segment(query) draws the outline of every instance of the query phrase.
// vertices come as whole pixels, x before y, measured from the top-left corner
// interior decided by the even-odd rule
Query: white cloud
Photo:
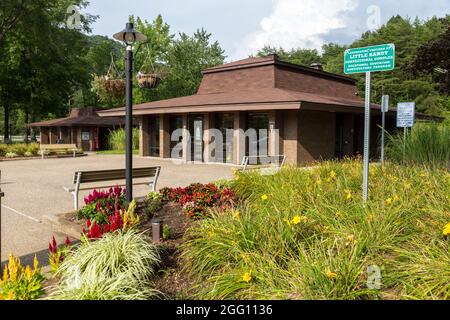
[[[250,54],[254,54],[265,45],[269,45],[277,47],[282,47],[286,49],[300,47],[320,50],[321,46],[326,42],[324,37],[334,30],[345,28],[347,25],[347,14],[355,10],[359,4],[359,0],[272,0],[273,4],[273,10],[270,16],[263,18],[260,24],[260,30],[249,34],[241,41],[236,45],[236,49],[231,58],[233,59],[244,58]]]

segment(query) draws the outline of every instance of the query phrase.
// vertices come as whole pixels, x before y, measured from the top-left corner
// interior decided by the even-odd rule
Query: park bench
[[[44,159],[44,155],[47,154],[55,154],[62,153],[66,154],[70,152],[74,153],[73,154],[73,157],[76,157],[76,153],[78,152],[78,149],[75,144],[41,144],[40,147],[40,151],[42,159]]]
[[[243,158],[241,171],[246,172],[244,171],[257,170],[262,174],[265,175],[271,175],[277,173],[283,166],[285,162],[286,158],[284,155],[260,155],[256,156],[244,156]]]
[[[95,188],[106,188],[116,186],[124,186],[123,180],[125,180],[125,169],[113,169],[109,170],[83,171],[74,172],[74,187],[63,187],[65,191],[69,192],[73,195],[74,203],[74,209],[78,211],[78,195],[80,190],[91,190]],[[152,191],[156,191],[156,184],[160,173],[161,167],[159,166],[151,167],[133,168],[132,175],[134,179],[143,178],[154,178],[150,181],[133,181],[133,185],[149,185]],[[107,183],[102,185],[98,184],[92,185],[99,182],[112,182],[110,181],[123,182],[121,183]]]

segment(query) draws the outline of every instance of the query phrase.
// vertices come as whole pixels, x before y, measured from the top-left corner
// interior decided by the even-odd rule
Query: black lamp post
[[[126,140],[126,197],[128,202],[132,201],[132,156],[133,152],[132,139],[133,118],[132,113],[132,80],[133,58],[132,45],[136,42],[146,40],[146,36],[134,29],[133,23],[127,23],[125,29],[120,32],[113,35],[114,39],[124,42],[126,45],[126,118],[125,122]]]

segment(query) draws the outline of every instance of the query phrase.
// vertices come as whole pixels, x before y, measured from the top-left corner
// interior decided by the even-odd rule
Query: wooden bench
[[[125,169],[113,169],[109,170],[83,171],[75,171],[73,183],[75,187],[63,187],[65,191],[69,192],[73,195],[74,203],[74,209],[78,211],[78,195],[80,190],[91,190],[95,188],[109,188],[117,185],[124,186],[123,180],[125,180]],[[149,185],[151,191],[155,191],[157,182],[161,168],[159,165],[154,167],[134,168],[132,174],[133,178],[154,178],[150,181],[133,182],[133,185]],[[121,183],[113,183],[93,186],[92,184],[98,182],[115,181],[122,180]],[[82,187],[83,184],[91,184],[86,187]]]
[[[247,156],[243,157],[242,165],[243,167],[240,171],[259,170],[261,174],[266,175],[274,174],[278,172],[283,166],[285,162],[286,158],[284,155],[266,155],[262,156],[260,155],[258,156]]]
[[[41,144],[40,147],[40,151],[42,159],[44,159],[44,157],[45,153],[49,153],[49,154],[62,152],[66,153],[71,152],[73,153],[73,157],[76,157],[76,152],[77,154],[78,149],[75,144]]]

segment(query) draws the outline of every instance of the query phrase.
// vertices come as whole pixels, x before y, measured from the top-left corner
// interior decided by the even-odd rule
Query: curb
[[[49,224],[60,232],[78,240],[82,239],[81,238],[82,230],[83,229],[80,225],[66,219],[66,217],[67,213],[65,214],[61,214],[54,216],[50,216],[44,215],[42,218],[43,222]]]

